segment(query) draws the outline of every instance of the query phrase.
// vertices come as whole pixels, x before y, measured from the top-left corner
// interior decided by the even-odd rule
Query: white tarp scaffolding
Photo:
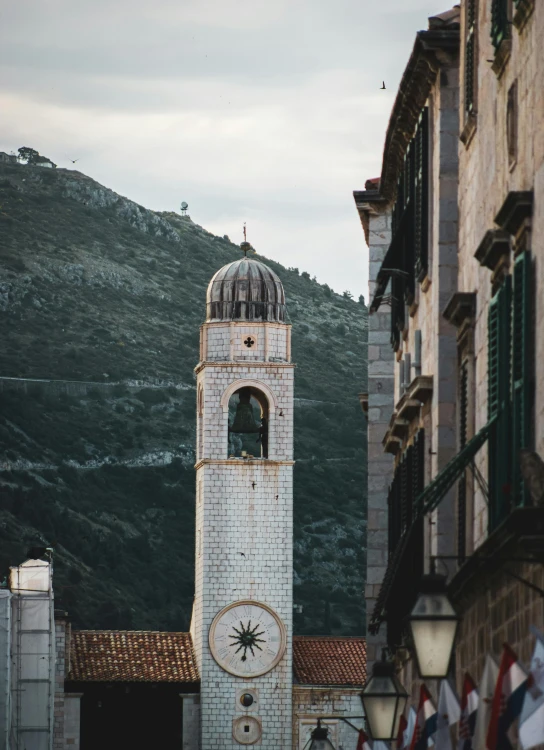
[[[54,680],[55,658],[55,632],[52,581],[52,565],[42,560],[28,560],[19,566],[10,568],[10,587],[12,596],[11,661],[11,726],[9,750],[51,750],[53,741]]]
[[[10,687],[11,683],[10,655],[11,637],[11,592],[6,589],[0,589],[0,750],[8,750],[9,746],[8,742],[10,727],[10,695],[11,691]]]

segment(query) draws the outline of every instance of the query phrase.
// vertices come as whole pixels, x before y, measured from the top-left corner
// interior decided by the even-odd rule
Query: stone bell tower
[[[282,284],[274,272],[262,263],[246,257],[222,267],[211,280],[207,292],[207,318],[201,327],[200,356],[197,372],[196,548],[196,588],[192,627],[193,641],[201,679],[201,750],[233,750],[243,745],[255,745],[265,750],[292,747],[292,483],[293,461],[293,366],[291,362],[291,327],[285,323],[285,298]],[[246,243],[241,244],[245,254],[251,247]]]

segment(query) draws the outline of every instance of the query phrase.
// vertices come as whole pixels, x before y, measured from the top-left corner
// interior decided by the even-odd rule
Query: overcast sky
[[[180,201],[188,201],[190,217],[210,231],[240,243],[243,222],[247,220],[248,238],[259,252],[284,264],[306,270],[337,290],[367,295],[367,250],[352,196],[353,189],[363,189],[365,180],[379,175],[385,130],[397,87],[418,30],[427,26],[427,17],[450,8],[453,2],[430,0],[82,0],[19,0],[0,3],[0,150],[15,151],[22,145],[33,147],[62,167],[73,167],[68,159],[80,159],[75,167],[115,191],[155,210],[179,210]]]

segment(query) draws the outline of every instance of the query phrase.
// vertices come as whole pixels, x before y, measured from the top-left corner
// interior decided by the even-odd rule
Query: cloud
[[[419,0],[385,0],[380,4],[366,0],[277,0],[274,4],[264,0],[95,0],[92,4],[58,0],[42,3],[20,0],[3,8],[0,32],[0,107],[4,118],[0,149],[12,150],[23,144],[35,147],[62,166],[70,166],[68,158],[81,158],[77,166],[92,178],[157,211],[177,209],[181,200],[189,201],[192,217],[210,230],[239,241],[243,221],[247,219],[252,241],[264,255],[306,270],[339,291],[366,292],[367,273],[364,240],[351,192],[364,186],[365,179],[379,174],[385,130],[397,86],[418,29],[426,26],[427,16],[446,9],[448,4]],[[378,90],[384,78],[388,87],[385,92]]]

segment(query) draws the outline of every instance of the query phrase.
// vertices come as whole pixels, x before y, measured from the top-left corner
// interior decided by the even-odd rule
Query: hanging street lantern
[[[420,589],[415,605],[408,618],[409,625],[420,676],[422,679],[431,678],[439,679],[447,677],[459,622],[459,618],[446,594],[446,577],[434,573],[422,577]]]
[[[400,719],[404,711],[408,697],[408,694],[396,676],[394,663],[385,660],[385,649],[381,661],[374,662],[372,675],[360,695],[366,719],[369,732],[373,740],[380,740],[389,741],[397,738]]]
[[[328,738],[328,728],[325,726],[321,726],[321,720],[318,718],[317,727],[312,731],[311,740],[308,750],[336,750]]]

